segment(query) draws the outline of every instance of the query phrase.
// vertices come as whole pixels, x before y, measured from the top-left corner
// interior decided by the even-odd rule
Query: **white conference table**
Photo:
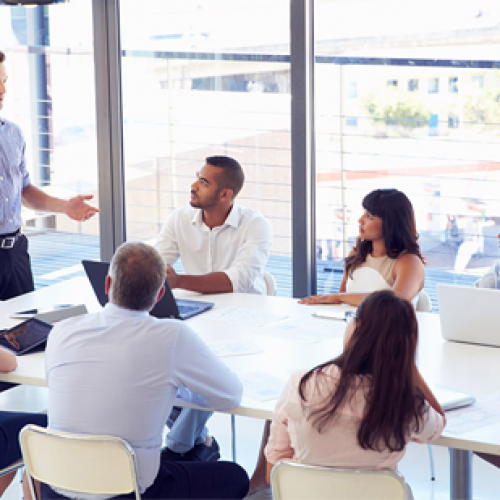
[[[209,345],[238,339],[250,341],[263,351],[257,354],[228,357],[223,358],[224,362],[244,379],[246,374],[264,373],[284,383],[294,370],[310,368],[339,354],[342,348],[342,337],[346,324],[342,321],[311,317],[313,311],[334,306],[302,306],[294,299],[243,294],[220,294],[202,296],[183,291],[176,291],[178,297],[210,301],[216,304],[213,310],[191,318],[187,322]],[[494,348],[443,341],[440,332],[439,315],[418,312],[420,335],[418,354],[418,365],[425,379],[432,384],[439,384],[470,393],[477,397],[497,392],[500,388],[500,382],[497,375],[500,364],[500,348]],[[450,448],[451,500],[472,499],[472,486],[471,451],[500,455],[500,423],[455,436],[445,432],[434,444]],[[99,305],[86,278],[75,278],[5,302],[0,302],[1,329],[13,326],[20,321],[9,317],[12,313],[37,307],[42,308],[64,303],[85,304],[90,312],[100,309]],[[287,316],[278,324],[302,325],[329,336],[316,343],[306,344],[265,334],[266,327],[255,326],[244,320],[236,324],[221,319],[220,311],[230,307],[256,314]],[[18,357],[18,369],[8,374],[0,374],[0,380],[29,385],[46,386],[44,352]],[[245,392],[241,405],[230,413],[256,418],[270,419],[276,400],[258,401],[248,396]]]

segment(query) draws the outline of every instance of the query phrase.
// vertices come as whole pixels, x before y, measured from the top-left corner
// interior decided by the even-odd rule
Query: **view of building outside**
[[[134,0],[121,0],[121,15],[123,99],[125,143],[126,209],[127,238],[150,240],[155,238],[169,214],[176,208],[189,203],[190,187],[209,155],[226,155],[236,158],[243,166],[246,178],[244,186],[237,199],[238,205],[259,210],[271,223],[274,234],[272,254],[279,264],[281,274],[286,282],[282,292],[289,295],[291,290],[291,201],[289,1],[241,0],[234,2],[219,0],[208,2],[174,2],[152,1],[139,6]]]
[[[470,284],[485,272],[498,256],[497,235],[500,229],[500,163],[498,155],[500,148],[500,35],[500,3],[491,1],[437,2],[425,1],[411,4],[389,0],[343,2],[335,0],[315,1],[315,12],[317,172],[317,227],[318,272],[325,268],[324,259],[331,261],[326,267],[332,271],[330,279],[322,282],[324,291],[335,290],[340,279],[341,260],[352,247],[358,234],[358,219],[362,212],[361,201],[371,189],[395,187],[406,193],[414,205],[422,250],[427,262],[425,288],[435,299],[435,284],[440,281]]]
[[[493,0],[423,2],[413,5],[393,0],[315,0],[315,69],[318,292],[335,290],[341,277],[342,260],[356,239],[362,199],[371,189],[393,187],[403,190],[414,204],[422,249],[427,262],[426,288],[433,297],[437,281],[470,284],[485,271],[498,256],[497,237],[500,224],[500,90],[499,35],[500,3]],[[240,160],[248,177],[237,203],[258,209],[270,220],[275,234],[269,270],[278,276],[278,294],[291,295],[292,228],[291,207],[290,24],[288,0],[192,0],[180,2],[120,0],[123,94],[126,221],[126,238],[153,241],[170,211],[188,202],[190,186],[208,155],[225,154]],[[28,141],[28,153],[34,179],[60,196],[82,191],[97,194],[97,174],[91,4],[90,0],[73,0],[67,4],[44,7],[47,36],[43,42],[30,39],[30,11],[43,8],[0,7],[0,44],[8,54],[11,83],[4,115],[21,125]],[[98,247],[98,219],[84,224],[33,215],[38,227],[67,234],[93,235]],[[35,47],[45,46],[46,97],[34,73]],[[47,147],[38,146],[43,134],[49,142]],[[47,129],[37,135],[45,115]],[[50,151],[47,159],[40,150]],[[50,111],[42,110],[45,101]]]

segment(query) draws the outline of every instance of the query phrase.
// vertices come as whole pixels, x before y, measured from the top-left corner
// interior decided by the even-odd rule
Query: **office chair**
[[[416,311],[423,312],[430,312],[432,309],[432,303],[428,293],[424,290],[423,289],[419,292],[417,302],[415,307]]]
[[[397,472],[385,469],[377,470],[344,469],[332,467],[315,466],[287,460],[278,462],[271,471],[271,483],[273,500],[366,500],[369,496],[370,500],[413,500],[411,491],[403,476]]]
[[[59,488],[82,493],[116,495],[135,492],[136,500],[141,500],[137,479],[137,468],[134,450],[128,443],[118,437],[76,434],[56,431],[30,424],[21,429],[20,442],[30,488],[33,499],[37,499],[33,483],[34,479]]]

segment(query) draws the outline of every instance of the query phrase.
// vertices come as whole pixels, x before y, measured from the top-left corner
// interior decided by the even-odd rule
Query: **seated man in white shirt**
[[[238,405],[242,394],[242,386],[236,375],[223,364],[185,323],[170,319],[157,319],[147,314],[163,295],[165,264],[155,249],[142,243],[126,243],[118,248],[111,262],[105,288],[111,300],[102,311],[69,319],[56,325],[51,332],[46,351],[46,369],[49,392],[49,427],[58,430],[79,433],[114,435],[125,439],[133,448],[137,456],[139,485],[143,498],[243,498],[248,490],[248,476],[240,466],[231,462],[195,463],[170,462],[161,449],[164,424],[180,388],[183,397],[197,404],[220,410],[230,409]],[[42,484],[42,498],[81,498],[75,493],[58,490]]]
[[[156,247],[167,264],[166,275],[170,288],[180,288],[202,293],[215,293],[232,292],[266,294],[266,287],[263,275],[272,242],[272,232],[269,222],[256,210],[242,208],[234,202],[244,183],[244,173],[239,163],[234,159],[224,156],[206,157],[206,163],[197,174],[197,180],[192,184],[190,205],[178,208],[169,216],[157,238]],[[210,460],[218,457],[218,446],[214,439],[209,447],[208,429],[204,426],[211,414],[203,411],[183,408],[176,419],[171,418],[167,423],[171,429],[167,437],[167,448],[172,451],[171,458],[179,460]],[[178,274],[171,266],[180,258],[185,274]]]

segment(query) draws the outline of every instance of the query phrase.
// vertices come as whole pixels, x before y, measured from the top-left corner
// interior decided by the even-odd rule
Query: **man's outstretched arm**
[[[40,189],[30,184],[22,190],[22,200],[24,205],[31,209],[67,214],[72,219],[78,221],[86,221],[100,211],[98,209],[89,205],[85,201],[93,198],[93,195],[78,195],[68,200],[65,200],[50,196]]]

